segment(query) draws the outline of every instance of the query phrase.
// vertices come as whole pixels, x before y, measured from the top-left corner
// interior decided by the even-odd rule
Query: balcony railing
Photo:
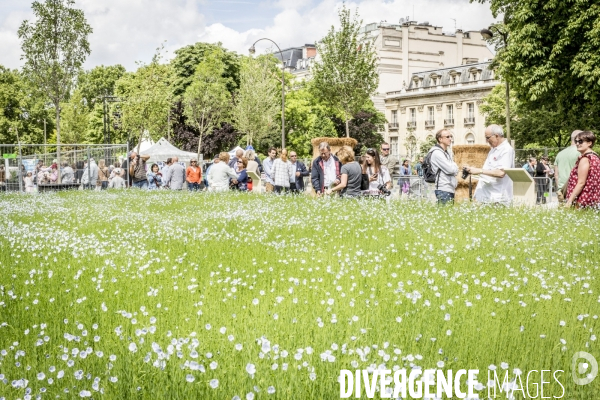
[[[407,121],[407,128],[416,128],[416,121]]]
[[[449,118],[451,119],[444,119],[444,126],[454,126],[454,118]]]
[[[435,121],[431,120],[427,120],[426,122],[425,120],[425,127],[427,128],[431,128],[435,127]]]
[[[475,117],[467,117],[465,118],[464,119],[464,124],[467,125],[471,125],[475,124]]]
[[[388,124],[390,130],[397,130],[399,127],[399,123],[395,122],[393,122]]]

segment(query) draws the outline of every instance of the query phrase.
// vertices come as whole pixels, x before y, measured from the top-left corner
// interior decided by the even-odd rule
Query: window
[[[396,110],[392,110],[392,115],[391,113],[392,118],[391,119],[393,124],[397,124],[398,122],[397,113],[399,112]]]
[[[390,137],[390,154],[398,156],[398,137]]]
[[[411,108],[410,111],[410,121],[412,122],[416,122],[416,110],[415,108]]]
[[[433,122],[435,120],[434,107],[430,106],[429,108],[428,106],[428,120],[429,122]]]
[[[454,119],[453,112],[453,105],[447,105],[447,118],[448,120],[452,120]]]
[[[466,136],[466,142],[468,145],[472,145],[475,144],[475,138],[473,134],[472,133],[468,133]]]
[[[474,103],[468,103],[467,106],[467,116],[469,119],[473,119],[475,118],[474,111]]]

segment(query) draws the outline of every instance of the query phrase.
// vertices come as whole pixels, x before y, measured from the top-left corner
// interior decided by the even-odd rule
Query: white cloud
[[[221,42],[228,49],[245,54],[254,41],[262,37],[272,38],[283,48],[313,43],[326,34],[330,26],[337,23],[337,9],[342,5],[342,1],[330,0],[315,1],[305,0],[278,0],[271,3],[271,10],[278,10],[269,23],[246,30],[236,30],[235,26],[227,26],[219,22],[207,24],[205,16],[200,12],[206,0],[173,0],[169,1],[143,0],[78,0],[76,6],[83,9],[94,32],[90,38],[92,53],[86,64],[87,68],[102,64],[106,65],[120,63],[130,70],[135,69],[135,61],[148,62],[158,46],[166,40],[167,57],[172,57],[172,50],[200,41]],[[358,6],[360,15],[365,23],[386,21],[392,23],[407,16],[412,16],[414,7],[415,19],[443,27],[445,31],[453,31],[455,22],[450,18],[457,18],[457,27],[466,30],[477,30],[488,26],[493,19],[487,5],[470,4],[467,0],[357,0],[345,3],[353,9]],[[0,23],[0,64],[14,68],[20,66],[20,46],[16,32],[22,20],[31,17],[31,12],[16,1],[10,0],[19,9],[8,13]],[[222,2],[220,6],[231,10],[230,16],[249,20],[264,12],[264,8],[256,7],[255,15],[238,12],[239,4],[232,2]],[[271,47],[267,42],[261,42],[257,47],[257,53]]]

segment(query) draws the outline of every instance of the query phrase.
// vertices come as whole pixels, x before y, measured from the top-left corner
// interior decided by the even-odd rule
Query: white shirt
[[[295,163],[291,163],[291,167],[290,168],[291,170],[290,183],[295,183],[296,179],[297,164]]]
[[[475,193],[475,199],[480,202],[485,202],[510,204],[513,199],[513,182],[507,174],[502,178],[498,178],[482,175],[479,180]],[[503,170],[509,168],[514,168],[514,150],[510,145],[506,138],[503,143],[491,149],[483,166],[482,170],[493,170],[498,169]]]
[[[212,165],[209,172],[207,177],[211,191],[225,191],[229,189],[229,178],[237,179],[237,175],[231,167],[226,163],[222,161]]]
[[[336,173],[335,162],[334,157],[330,155],[329,159],[327,161],[323,161],[324,173],[324,185],[325,189],[329,188],[333,183],[336,179]]]

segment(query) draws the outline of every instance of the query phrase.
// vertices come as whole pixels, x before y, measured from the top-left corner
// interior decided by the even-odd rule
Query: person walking
[[[265,192],[274,192],[274,183],[272,170],[275,160],[277,153],[276,147],[271,147],[268,152],[268,157],[264,160],[263,165],[265,176]]]
[[[395,156],[390,154],[390,143],[385,142],[381,145],[380,164],[385,167],[386,167],[389,172],[390,176],[391,176],[395,173],[395,169],[399,162],[398,158]]]

